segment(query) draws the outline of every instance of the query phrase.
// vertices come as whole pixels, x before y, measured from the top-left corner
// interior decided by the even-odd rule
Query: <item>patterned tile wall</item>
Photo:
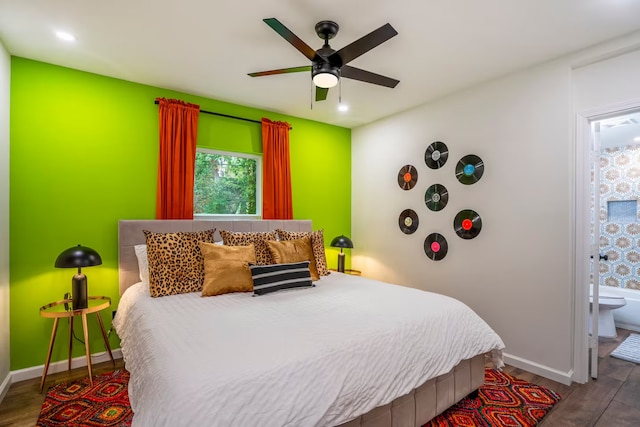
[[[600,177],[600,210],[601,232],[600,247],[601,253],[607,254],[609,258],[608,262],[600,262],[600,270],[601,284],[608,286],[640,290],[640,218],[637,208],[630,221],[608,221],[608,201],[621,201],[638,200],[640,193],[640,144],[606,149],[601,152],[600,161],[601,172]]]

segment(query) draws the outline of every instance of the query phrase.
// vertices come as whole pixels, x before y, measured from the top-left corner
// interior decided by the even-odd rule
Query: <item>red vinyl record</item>
[[[478,213],[469,209],[459,211],[456,215],[453,222],[453,226],[455,231],[458,236],[464,239],[473,239],[479,234],[482,228],[482,220]]]

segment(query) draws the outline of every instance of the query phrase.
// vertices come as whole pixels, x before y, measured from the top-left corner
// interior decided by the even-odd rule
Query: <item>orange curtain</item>
[[[194,175],[199,106],[181,101],[172,99],[158,98],[159,104],[159,159],[156,215],[157,219],[193,219]]]
[[[262,118],[263,167],[263,219],[293,219],[289,145],[289,124],[285,122],[275,122]]]

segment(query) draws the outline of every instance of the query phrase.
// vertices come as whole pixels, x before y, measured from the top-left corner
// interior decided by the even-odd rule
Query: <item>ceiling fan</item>
[[[318,36],[324,40],[324,45],[319,50],[314,50],[275,18],[268,18],[262,20],[312,62],[312,65],[257,72],[247,74],[252,77],[299,72],[311,71],[313,82],[316,87],[316,101],[321,101],[326,99],[329,88],[334,87],[341,77],[348,78],[391,88],[395,87],[400,81],[351,66],[346,64],[398,34],[396,30],[388,23],[337,51],[331,48],[328,41],[337,35],[339,28],[337,23],[327,20],[318,22],[315,26],[315,30]]]

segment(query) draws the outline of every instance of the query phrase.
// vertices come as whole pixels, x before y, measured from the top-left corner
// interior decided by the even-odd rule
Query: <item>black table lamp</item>
[[[55,268],[77,268],[78,272],[72,277],[72,306],[74,310],[88,308],[88,303],[87,280],[86,275],[82,273],[81,268],[86,267],[101,265],[102,261],[100,255],[93,249],[79,245],[75,246],[63,251],[57,258],[55,264]]]
[[[333,239],[330,245],[332,247],[340,247],[340,252],[338,256],[338,267],[336,271],[344,273],[345,269],[345,256],[343,252],[343,248],[353,248],[353,244],[351,240],[347,237],[342,235]]]

